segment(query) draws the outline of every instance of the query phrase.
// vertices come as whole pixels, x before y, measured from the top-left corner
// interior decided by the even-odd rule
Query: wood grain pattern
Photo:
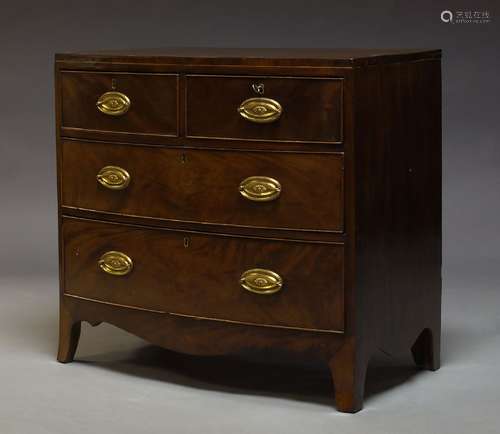
[[[343,231],[343,154],[311,154],[214,151],[149,148],[89,142],[64,141],[62,148],[62,175],[63,179],[62,205],[93,210],[184,221],[254,227]],[[266,176],[279,180],[282,192],[279,198],[270,202],[253,202],[243,197],[238,190],[241,181],[252,176]],[[118,191],[105,188],[96,181],[96,175],[102,167],[109,165],[119,166],[127,170],[131,177],[130,185],[126,189]]]
[[[288,141],[338,143],[342,142],[342,79],[281,78],[232,76],[215,76],[187,75],[186,80],[186,136],[191,137],[217,138],[222,140],[235,139],[274,141]],[[276,100],[284,108],[280,118],[272,123],[256,124],[242,118],[237,111],[240,104],[249,98],[260,96],[251,89],[253,84],[264,84],[264,97]]]
[[[245,354],[252,351],[282,351],[284,357],[316,358],[330,367],[338,410],[348,412],[361,410],[367,366],[376,351],[392,354],[411,351],[418,367],[435,371],[440,365],[441,299],[441,83],[440,50],[352,50],[168,49],[164,50],[60,54],[56,56],[56,102],[60,247],[61,296],[59,361],[72,361],[76,350],[81,322],[108,322],[166,348],[193,354]],[[64,79],[71,69],[75,75],[98,73],[108,78],[124,72],[136,77],[151,74],[173,74],[178,77],[179,98],[176,137],[152,132],[157,126],[157,112],[111,131],[64,128]],[[312,101],[308,78],[327,83],[342,79],[342,104],[337,91],[330,89],[301,125],[289,124],[285,130],[255,134],[234,120],[221,125],[234,92],[243,98],[243,88],[258,77],[270,84],[298,78],[302,85],[282,91],[296,109],[302,97]],[[229,201],[232,194],[225,186],[238,183],[245,169],[276,170],[287,185],[306,185],[310,194],[305,204],[299,196],[274,208],[272,218],[242,204]],[[242,269],[257,263],[293,277],[295,283],[268,304],[230,286]],[[149,175],[136,191],[131,183],[130,198],[105,197],[85,180],[102,164],[119,164]],[[138,259],[137,268],[122,281],[98,273],[95,258],[109,249],[125,249]],[[203,77],[190,104],[187,90],[193,75],[241,76],[231,83],[219,77]],[[231,89],[220,98],[224,105],[202,115],[203,97],[215,101],[216,89]],[[324,127],[331,106],[342,111],[341,136],[335,124]],[[209,185],[221,191],[224,201],[204,200]],[[220,138],[188,137],[193,127]],[[300,329],[305,327],[337,329],[338,333]],[[196,319],[168,312],[173,305],[182,315],[200,314]],[[343,143],[320,143],[313,140],[337,140],[340,136]],[[163,215],[163,202],[175,213]],[[99,209],[93,210],[78,208],[84,203]],[[77,93],[79,82],[73,82],[70,91]],[[179,185],[178,193],[169,188],[174,181]],[[144,108],[156,98],[147,96]],[[342,179],[342,200],[337,187]],[[66,135],[88,141],[67,140]],[[212,314],[229,321],[213,320]],[[136,132],[125,132],[132,125]]]
[[[345,278],[357,282],[347,299],[346,316],[348,333],[356,339],[331,360],[333,383],[352,384],[345,389],[351,391],[336,404],[345,410],[354,411],[361,409],[365,372],[372,354],[380,350],[387,354],[400,354],[412,347],[415,360],[422,367],[433,370],[439,369],[441,322],[441,81],[439,60],[369,67],[356,71],[355,122],[364,126],[354,130],[355,148],[354,170],[356,174],[355,195],[356,218],[355,247],[355,276]]]
[[[93,133],[103,134],[110,132],[125,135],[135,134],[144,135],[177,136],[178,132],[178,77],[174,74],[147,74],[79,72],[75,71],[64,71],[61,75],[62,99],[62,125],[66,130],[66,134],[71,135],[73,129],[85,134],[88,129],[91,137]],[[123,116],[111,116],[101,113],[95,105],[99,97],[106,92],[113,90],[113,82],[117,90],[128,96],[131,101],[130,109]]]
[[[339,331],[343,330],[343,245],[266,240],[147,229],[130,226],[65,219],[63,223],[65,282],[66,293],[117,304],[165,312],[258,324]],[[241,287],[239,280],[244,271],[256,268],[271,269],[284,279],[283,289],[277,293],[267,296],[250,293]],[[97,261],[106,251],[120,251],[132,258],[134,264],[132,272],[125,276],[110,276],[98,268]],[[314,273],[307,272],[314,267]]]

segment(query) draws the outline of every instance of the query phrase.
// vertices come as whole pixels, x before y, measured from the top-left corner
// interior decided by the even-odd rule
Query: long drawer
[[[183,221],[252,227],[303,230],[343,231],[344,200],[343,181],[343,153],[318,154],[245,151],[188,150],[75,141],[67,140],[62,143],[62,206],[139,216]]]
[[[69,218],[63,218],[63,238],[64,286],[66,294],[103,302],[173,314],[262,325],[332,331],[342,331],[344,327],[344,300],[343,277],[344,252],[342,244],[287,241],[282,241],[155,229]]]

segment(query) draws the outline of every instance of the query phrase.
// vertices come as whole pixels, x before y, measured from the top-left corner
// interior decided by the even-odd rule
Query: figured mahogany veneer
[[[193,150],[144,147],[65,140],[62,145],[62,206],[174,220],[241,226],[318,230],[342,232],[344,212],[343,203],[343,153],[318,154]],[[279,199],[265,202],[254,202],[241,195],[238,190],[241,182],[254,175],[269,176],[281,183],[281,193]],[[110,164],[124,168],[130,174],[130,183],[125,189],[117,191],[106,188],[96,182],[96,176],[102,168]]]
[[[165,74],[107,73],[95,72],[65,71],[61,75],[61,106],[62,112],[61,125],[70,135],[72,130],[87,130],[103,136],[107,131],[122,135],[124,140],[130,135],[177,136],[178,132],[178,74]],[[128,96],[130,101],[130,109],[122,116],[107,116],[96,109],[96,103],[99,97],[109,91],[118,91]]]
[[[220,320],[307,329],[341,332],[344,326],[343,303],[343,245],[257,239],[142,228],[106,223],[88,222],[65,218],[63,224],[65,287],[68,294],[116,304],[195,317],[206,317]],[[259,296],[244,290],[240,283],[240,276],[244,271],[256,268],[271,269],[283,278],[283,288],[272,296]],[[125,252],[133,261],[133,272],[120,278],[102,272],[97,266],[97,260],[107,251]],[[309,273],[310,268],[317,268],[314,274]]]
[[[319,360],[330,367],[338,410],[352,413],[362,408],[366,370],[370,359],[378,350],[390,355],[411,350],[418,366],[432,370],[439,369],[441,314],[441,83],[439,50],[201,49],[200,48],[62,54],[56,55],[56,98],[60,263],[60,333],[58,361],[73,361],[78,342],[81,321],[111,323],[155,344],[190,354],[232,354],[275,350],[279,354]]]
[[[287,78],[186,75],[186,136],[212,138],[223,140],[232,139],[292,141],[338,143],[342,141],[342,79],[312,78]],[[235,109],[246,99],[260,96],[251,89],[253,84],[262,85],[262,96],[271,98],[279,102],[283,110],[279,121],[261,125],[250,122],[241,117]]]

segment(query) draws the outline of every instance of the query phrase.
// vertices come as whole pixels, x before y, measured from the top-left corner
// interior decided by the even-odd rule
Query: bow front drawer
[[[344,211],[343,174],[343,153],[304,153],[213,150],[189,150],[74,141],[68,140],[62,143],[62,206],[147,217],[203,223],[281,229],[298,229],[342,232]]]
[[[92,138],[97,135],[111,134],[126,136],[141,135],[154,136],[178,136],[178,76],[174,74],[150,74],[83,72],[64,71],[61,75],[62,129],[63,135]]]
[[[125,225],[91,222],[66,217],[63,221],[65,288],[67,294],[108,303],[180,315],[252,324],[333,331],[342,331],[344,327],[343,248],[342,244],[283,241],[189,233],[177,231],[148,229]]]
[[[342,98],[343,80],[339,78],[274,78],[268,77],[187,75],[186,80],[186,136],[191,137],[275,141],[336,143],[342,142]]]

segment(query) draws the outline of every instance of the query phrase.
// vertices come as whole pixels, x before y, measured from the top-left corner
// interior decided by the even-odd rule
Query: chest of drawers
[[[95,325],[106,321],[160,346],[196,355],[233,354],[274,349],[287,354],[325,362],[331,370],[338,410],[354,413],[361,408],[368,360],[379,350],[391,354],[411,349],[417,365],[433,370],[439,368],[441,300],[441,83],[439,50],[376,50],[184,49],[58,54],[55,63],[59,221],[60,281],[60,333],[58,361],[73,361],[83,320]]]

